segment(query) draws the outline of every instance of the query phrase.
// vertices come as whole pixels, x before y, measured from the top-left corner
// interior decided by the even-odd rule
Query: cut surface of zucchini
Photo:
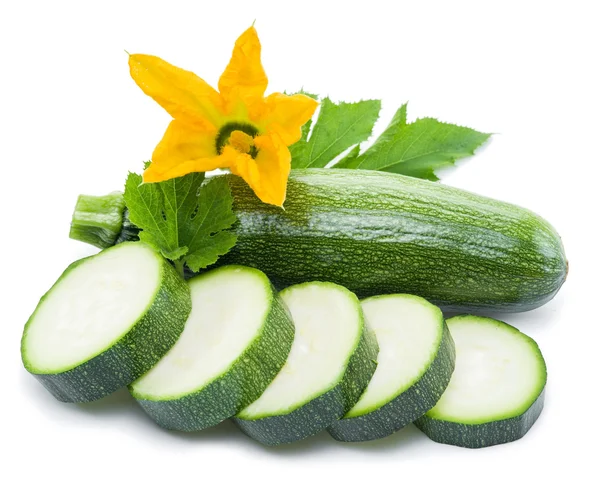
[[[233,415],[259,397],[281,368],[290,350],[294,333],[293,325],[285,307],[263,273],[250,267],[226,266],[203,274],[189,281],[192,300],[192,310],[181,336],[175,345],[154,368],[130,386],[130,391],[149,415],[160,425],[166,428],[187,431],[199,430],[216,424]]]
[[[375,333],[380,348],[377,369],[360,399],[347,414],[328,429],[331,435],[339,441],[365,441],[381,438],[392,434],[421,416],[435,405],[447,386],[454,368],[454,346],[440,309],[420,297],[404,294],[371,297],[361,302],[367,323]]]
[[[365,325],[360,304],[355,295],[342,287],[331,283],[313,282],[289,287],[280,293],[292,315],[297,330],[290,354],[283,368],[259,399],[238,414],[235,421],[246,434],[267,445],[274,445],[296,441],[321,431],[338,419],[354,404],[366,386],[374,371],[378,347],[374,335]]]
[[[22,356],[25,367],[39,379],[61,401],[81,402],[97,399],[129,383],[151,368],[174,343],[180,334],[191,307],[189,289],[170,264],[148,246],[130,241],[73,263],[41,300],[26,326],[22,341]]]
[[[544,390],[546,382],[546,366],[538,346],[532,339],[506,323],[492,319],[468,315],[448,319],[448,325],[456,345],[456,368],[447,389],[434,408],[416,422],[417,426],[435,441],[472,448],[478,448],[513,441],[524,436],[537,419],[543,407]]]

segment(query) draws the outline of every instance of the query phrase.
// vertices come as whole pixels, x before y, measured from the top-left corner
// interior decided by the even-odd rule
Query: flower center
[[[219,130],[215,142],[217,153],[221,154],[225,146],[229,145],[239,152],[249,154],[254,158],[258,152],[253,142],[253,138],[258,135],[259,130],[250,124],[233,122],[225,125]]]
[[[229,138],[228,144],[241,153],[250,153],[253,146],[253,138],[249,135],[244,132],[238,130],[234,130],[231,134]]]

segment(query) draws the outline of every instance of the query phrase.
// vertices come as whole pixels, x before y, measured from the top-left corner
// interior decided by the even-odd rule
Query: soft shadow
[[[127,388],[123,388],[101,399],[86,403],[70,403],[57,401],[51,393],[45,389],[43,385],[24,370],[19,373],[19,380],[21,388],[32,402],[42,404],[46,404],[50,401],[56,409],[75,410],[95,415],[108,414],[112,414],[130,409],[132,405],[138,405],[130,395]]]
[[[474,154],[469,156],[460,158],[451,165],[435,170],[435,174],[440,180],[445,181],[448,176],[453,174],[459,169],[463,166],[469,163],[475,157],[480,155],[487,150],[491,143],[494,137],[500,135],[497,133],[491,133],[490,137],[480,146],[475,150]]]
[[[507,323],[527,333],[535,333],[536,331],[545,330],[560,323],[560,318],[563,308],[564,303],[563,294],[559,294],[549,302],[538,308],[533,310],[523,312],[511,313],[504,313],[500,312],[496,313],[474,313],[474,314],[493,318]],[[446,319],[466,313],[459,311],[446,309],[442,308]]]
[[[19,385],[23,393],[30,402],[38,406],[40,415],[51,419],[55,422],[63,422],[68,419],[76,422],[86,420],[98,420],[98,422],[117,422],[122,419],[130,423],[134,420],[147,424],[143,419],[148,417],[143,413],[141,408],[131,396],[125,387],[99,400],[86,403],[70,403],[58,401],[32,376],[24,372],[19,375]]]
[[[316,435],[294,443],[272,447],[263,445],[244,434],[235,424],[232,420],[226,420],[218,425],[198,432],[181,432],[166,430],[161,430],[165,435],[184,442],[196,443],[228,443],[233,440],[238,444],[253,450],[259,450],[277,456],[293,456],[297,454],[315,453],[319,451],[330,449],[334,442],[324,431]]]
[[[200,431],[192,432],[183,432],[158,428],[167,436],[183,442],[198,443],[204,443],[227,442],[234,439],[243,442],[247,440],[247,438],[235,425],[232,420],[226,420],[217,425]]]
[[[387,437],[377,440],[368,441],[364,442],[348,443],[339,442],[338,444],[342,449],[346,450],[370,452],[388,452],[392,450],[409,450],[417,444],[422,443],[425,436],[416,426],[410,424],[397,432]]]
[[[300,441],[274,447],[264,446],[246,435],[230,420],[226,420],[218,425],[198,432],[181,432],[163,429],[154,423],[131,396],[125,387],[102,399],[88,403],[75,404],[58,402],[33,377],[24,372],[20,377],[22,388],[33,403],[47,406],[42,412],[44,416],[53,417],[57,422],[74,417],[89,417],[105,422],[109,418],[121,418],[128,428],[150,436],[166,437],[178,442],[194,444],[234,443],[245,449],[261,451],[275,457],[292,458],[338,450],[361,451],[368,453],[409,449],[422,440],[423,434],[411,424],[387,438],[367,442],[347,443],[336,441],[325,431]]]
[[[288,444],[272,447],[262,445],[244,436],[248,442],[250,442],[257,448],[271,455],[280,457],[291,458],[298,456],[303,457],[310,454],[316,454],[324,452],[330,452],[333,450],[343,450],[368,453],[385,452],[403,450],[409,450],[419,443],[423,441],[424,435],[412,424],[394,434],[382,439],[363,442],[353,442],[349,443],[336,441],[325,431],[300,441]]]
[[[252,440],[253,443],[256,444],[259,449],[271,455],[283,457],[305,456],[307,454],[314,454],[322,452],[331,451],[332,447],[337,444],[328,434],[325,430],[312,436],[296,442],[277,446],[266,446]],[[249,440],[251,438],[245,437]]]
[[[525,332],[530,332],[534,333],[540,330],[545,330],[551,327],[557,326],[561,323],[560,318],[562,314],[564,303],[563,294],[559,295],[543,306],[537,309],[516,314],[502,313],[493,314],[490,316],[512,325]]]
[[[138,405],[126,388],[123,388],[103,398],[96,401],[85,403],[75,404],[76,408],[81,411],[97,416],[102,415],[112,415],[116,413],[120,413],[133,407],[138,407]]]

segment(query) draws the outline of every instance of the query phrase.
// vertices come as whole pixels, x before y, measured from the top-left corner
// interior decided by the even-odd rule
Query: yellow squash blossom
[[[288,147],[301,138],[301,128],[312,116],[318,103],[307,96],[299,94],[290,96],[280,93],[264,96],[268,81],[261,63],[261,45],[254,27],[250,27],[237,40],[229,63],[218,82],[218,92],[193,73],[174,66],[155,56],[135,54],[128,57],[131,75],[140,88],[164,108],[174,119],[169,125],[163,138],[153,152],[151,164],[144,173],[144,182],[159,182],[194,172],[203,172],[226,167],[244,179],[263,202],[279,206],[284,203],[291,159]]]

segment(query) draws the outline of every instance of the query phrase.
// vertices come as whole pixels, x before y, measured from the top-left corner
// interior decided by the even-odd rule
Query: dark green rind
[[[455,349],[453,341],[447,326],[444,321],[442,337],[435,359],[417,382],[391,401],[385,404],[376,410],[361,416],[341,419],[328,428],[328,432],[336,440],[346,442],[356,442],[374,440],[389,436],[417,419],[433,408],[447,387],[455,367]]]
[[[514,312],[534,309],[549,301],[558,291],[567,276],[567,263],[560,237],[545,220],[526,209],[425,180],[376,171],[333,169],[306,169],[291,171],[284,210],[261,203],[242,179],[231,175],[215,177],[228,179],[234,196],[234,209],[238,222],[236,226],[237,244],[219,263],[238,263],[262,269],[278,288],[313,280],[330,281],[347,287],[361,297],[402,292],[417,295],[446,308],[476,312]]]
[[[237,426],[247,435],[253,439],[267,446],[275,446],[294,442],[312,436],[323,430],[345,414],[346,410],[346,402],[340,383],[337,386],[293,411],[287,414],[266,417],[252,420],[235,417],[233,419]]]
[[[344,409],[342,415],[349,411],[357,402],[373,376],[377,366],[377,358],[379,350],[379,346],[375,335],[365,322],[363,313],[361,307],[360,312],[363,326],[361,338],[356,349],[350,358],[349,362],[341,382],[342,395],[344,402]]]
[[[284,303],[273,288],[273,293],[271,307],[259,338],[253,342],[233,364],[226,373],[212,381],[200,390],[179,398],[162,400],[145,398],[135,392],[134,388],[130,387],[131,394],[151,418],[163,428],[181,431],[198,431],[215,425],[233,416],[260,397],[264,391],[284,365],[291,348],[294,336],[294,326]]]
[[[274,446],[298,441],[313,435],[325,429],[343,416],[357,401],[368,384],[376,369],[376,361],[379,348],[374,333],[366,326],[361,310],[362,333],[359,342],[351,356],[343,376],[339,383],[331,389],[298,408],[288,413],[255,419],[233,418],[238,427],[247,435],[265,445]]]
[[[545,389],[538,397],[525,413],[516,417],[502,420],[479,424],[464,424],[431,418],[426,415],[416,420],[414,424],[431,439],[436,442],[467,448],[481,448],[515,441],[523,437],[537,420],[543,409]]]
[[[240,178],[231,175],[218,178],[228,178],[235,200],[237,244],[222,260],[254,266],[262,270],[280,287],[310,280],[326,280],[345,286],[361,297],[402,292],[421,296],[438,305],[473,311],[522,311],[538,307],[552,298],[565,280],[567,268],[561,241],[554,229],[540,217],[525,209],[424,180],[372,171],[321,169],[293,170],[289,181],[285,210],[262,204]]]
[[[23,347],[28,327],[35,315],[35,311],[25,326],[22,342],[22,357],[25,368],[32,373],[55,398],[63,402],[90,402],[101,398],[129,384],[154,366],[175,343],[181,334],[191,309],[191,302],[189,288],[169,263],[157,255],[157,259],[162,261],[162,282],[151,305],[134,326],[118,341],[99,355],[63,373],[49,374],[36,373],[26,359],[26,353]],[[95,258],[92,256],[75,262],[69,266],[53,286],[57,284],[72,270],[87,260]],[[52,288],[40,300],[39,306],[51,292]]]

